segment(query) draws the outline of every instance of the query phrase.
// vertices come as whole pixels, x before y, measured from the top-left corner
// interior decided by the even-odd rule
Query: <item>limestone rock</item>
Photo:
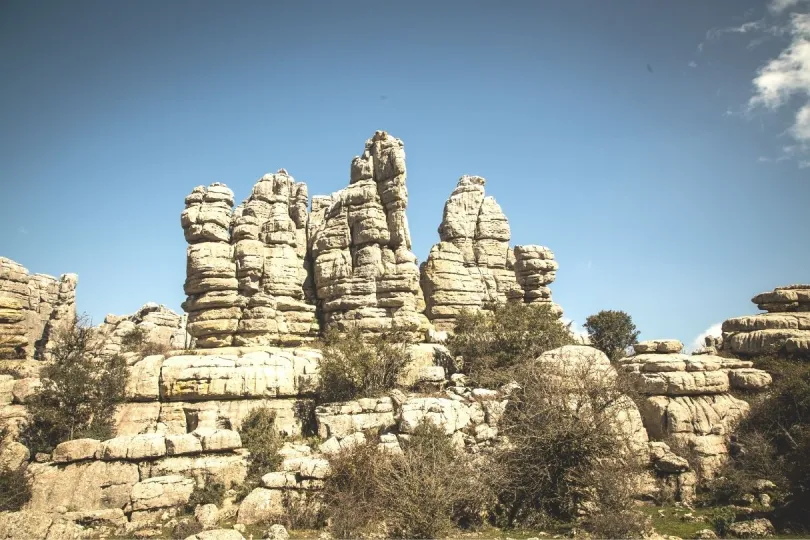
[[[16,471],[25,465],[30,457],[30,450],[24,445],[16,441],[6,440],[0,442],[0,471]]]
[[[155,350],[186,349],[186,316],[178,314],[165,306],[152,302],[145,304],[134,313],[121,316],[108,314],[100,325],[94,328],[94,335],[102,344],[101,355],[107,357],[120,354],[134,361],[140,360],[140,348],[147,346]],[[154,381],[160,368],[160,359],[155,355],[149,362],[139,363],[129,368],[130,374],[126,390],[128,398],[139,401],[156,399]],[[129,336],[134,332],[140,332],[139,339],[134,341]]]
[[[415,397],[410,397],[402,404],[399,414],[399,432],[407,434],[413,433],[421,421],[430,421],[435,425],[444,429],[445,433],[449,435],[466,427],[471,422],[469,410],[462,404],[451,399],[430,397]]]
[[[186,538],[185,540],[245,540],[243,535],[238,531],[234,529],[214,529],[210,530],[206,530]]]
[[[554,281],[558,265],[551,250],[543,246],[529,245],[510,248],[509,243],[511,234],[508,221],[494,198],[485,195],[485,179],[475,176],[462,176],[445,204],[443,218],[439,228],[440,243],[434,245],[421,269],[421,285],[425,296],[426,315],[438,331],[453,330],[457,316],[463,310],[486,310],[491,304],[512,301],[547,304],[556,313],[561,315],[561,310],[551,301],[551,293],[547,285]]]
[[[85,438],[66,441],[57,445],[52,452],[52,460],[56,463],[65,463],[90,459],[94,459],[100,445],[100,441],[95,439]]]
[[[728,374],[731,387],[736,389],[745,390],[761,390],[766,388],[772,384],[772,377],[766,372],[762,370],[752,368],[730,369]]]
[[[770,521],[764,518],[758,518],[752,520],[735,522],[728,526],[727,532],[730,537],[737,538],[764,538],[772,536],[776,531]]]
[[[313,263],[315,291],[326,329],[334,327],[340,330],[355,326],[364,332],[380,332],[393,328],[414,333],[427,325],[418,308],[420,302],[419,271],[411,246],[410,235],[405,212],[408,204],[404,147],[403,142],[379,130],[366,144],[364,154],[352,160],[349,186],[329,196],[313,198],[308,228],[309,247]]]
[[[64,274],[59,279],[43,274],[29,274],[26,268],[12,260],[0,256],[0,355],[4,358],[31,358],[44,359],[50,349],[49,336],[65,325],[71,324],[76,317],[75,304],[75,291],[78,280],[76,274]]]
[[[262,488],[256,488],[243,500],[239,506],[237,517],[237,523],[242,524],[249,525],[271,521],[274,518],[281,516],[284,510],[283,505],[283,498],[281,490]]]
[[[768,313],[732,318],[722,324],[722,348],[737,355],[753,357],[770,354],[787,353],[802,357],[810,358],[810,285],[792,285],[783,287],[778,287],[772,291],[756,295],[752,300],[760,308]]]
[[[368,398],[341,403],[320,405],[316,409],[315,413],[319,436],[324,440],[334,436],[341,438],[359,432],[370,430],[384,431],[396,425],[393,402],[389,396],[381,398]]]
[[[284,526],[280,524],[274,524],[264,534],[263,538],[267,540],[288,540],[290,536],[288,532]]]
[[[162,508],[181,506],[187,503],[194,488],[194,481],[185,477],[174,475],[148,478],[133,485],[131,493],[131,507],[133,511],[150,510]]]
[[[206,504],[202,505],[198,505],[194,510],[194,516],[197,522],[205,529],[212,529],[217,525],[219,510],[215,504]]]
[[[661,340],[649,340],[640,342],[633,345],[634,350],[636,354],[647,353],[680,353],[683,348],[683,344],[679,340],[671,339],[665,339]]]
[[[37,511],[52,511],[61,505],[71,511],[94,509],[109,509],[122,508],[130,501],[131,487],[141,479],[137,464],[121,461],[107,461],[89,460],[59,465],[44,463],[30,463],[27,470],[31,477],[32,497],[26,508]]]
[[[138,463],[141,479],[162,476],[182,475],[186,477],[193,478],[197,485],[203,486],[208,482],[219,482],[228,488],[242,484],[247,476],[247,460],[242,450],[237,452],[210,454],[171,456],[162,459],[143,461]]]

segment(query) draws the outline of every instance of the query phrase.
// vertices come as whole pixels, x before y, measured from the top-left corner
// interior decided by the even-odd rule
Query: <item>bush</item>
[[[90,437],[101,439],[111,438],[114,432],[113,415],[116,405],[124,400],[124,394],[128,373],[124,359],[117,355],[111,357],[100,355],[100,345],[92,340],[92,330],[85,318],[80,318],[72,325],[56,332],[52,339],[51,361],[41,369],[42,387],[27,403],[30,419],[20,437],[32,452],[50,452],[58,443],[75,438]]]
[[[8,470],[4,468],[0,468],[0,512],[9,511],[20,511],[30,499],[32,494],[30,485],[26,474],[25,467],[12,471]]]
[[[186,518],[178,521],[171,533],[171,538],[175,540],[182,540],[195,535],[203,531],[204,529],[203,525],[199,523],[196,519],[190,518]]]
[[[626,349],[637,342],[639,332],[634,324],[630,315],[623,311],[603,310],[587,318],[583,326],[588,333],[592,346],[602,350],[613,362],[625,356]]]
[[[148,330],[136,325],[132,330],[122,336],[121,345],[123,352],[134,352],[143,357],[154,355],[164,355],[170,348],[168,344],[159,343],[150,339]]]
[[[359,329],[353,328],[344,334],[332,329],[325,334],[320,367],[321,384],[319,394],[320,400],[324,402],[346,401],[360,397],[374,397],[394,388],[400,373],[408,360],[408,340],[403,334],[395,332],[370,336],[362,334]]]
[[[494,305],[492,313],[463,311],[457,319],[454,333],[448,338],[447,345],[453,357],[461,356],[463,360],[461,368],[477,385],[493,388],[513,380],[515,369],[526,361],[533,360],[546,351],[575,342],[569,330],[547,305],[530,305],[514,302]]]
[[[283,439],[277,432],[275,426],[276,412],[267,407],[259,407],[251,411],[245,418],[239,431],[243,447],[250,452],[247,476],[240,490],[238,498],[242,498],[259,485],[260,478],[266,473],[276,471],[281,464],[282,458],[278,452],[283,443]]]
[[[349,448],[330,458],[332,473],[326,481],[324,499],[333,535],[340,538],[355,538],[362,534],[383,534],[389,537],[412,538],[435,538],[444,535],[455,526],[469,526],[480,522],[487,499],[485,487],[478,478],[478,469],[471,467],[468,459],[454,450],[443,430],[428,422],[424,422],[417,427],[401,455],[378,450],[376,440]]]
[[[206,479],[204,487],[196,486],[195,487],[185,506],[185,510],[192,514],[198,505],[213,504],[221,506],[225,496],[226,489],[224,484],[214,481],[210,477]]]
[[[752,399],[750,415],[738,426],[732,448],[731,458],[721,472],[721,477],[710,485],[709,499],[716,503],[728,503],[754,491],[753,485],[757,480],[766,479],[776,483],[774,504],[784,503],[777,513],[783,524],[793,527],[810,526],[810,466],[806,457],[810,454],[810,363],[771,357],[755,359],[756,366],[770,372],[774,381],[772,388],[767,392]]]
[[[500,426],[509,443],[495,452],[492,482],[498,495],[497,517],[502,526],[544,526],[553,521],[571,521],[584,512],[594,520],[591,525],[595,531],[600,525],[607,528],[606,515],[629,511],[644,464],[638,460],[639,452],[631,430],[620,420],[634,404],[621,390],[612,368],[594,363],[591,358],[561,358],[558,362],[527,362],[515,375],[522,388],[512,394]],[[638,520],[626,523],[631,528],[638,525]]]

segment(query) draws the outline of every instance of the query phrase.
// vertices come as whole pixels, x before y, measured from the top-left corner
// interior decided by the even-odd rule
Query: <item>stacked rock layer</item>
[[[314,280],[323,329],[335,327],[341,330],[353,326],[367,332],[377,332],[395,328],[413,333],[424,327],[426,322],[420,312],[419,270],[413,253],[406,214],[407,202],[405,155],[403,142],[379,130],[366,144],[364,154],[352,160],[349,186],[327,197],[314,197],[309,224],[309,244],[313,262]]]
[[[772,291],[756,295],[752,300],[765,313],[734,318],[725,321],[722,326],[722,348],[734,354],[751,357],[770,354],[786,354],[810,358],[810,285],[792,285],[783,287],[778,287]]]
[[[555,280],[557,265],[551,250],[542,246],[517,246],[513,251],[509,245],[511,234],[508,220],[493,197],[485,195],[485,179],[475,176],[462,176],[445,205],[443,218],[439,228],[440,242],[433,246],[427,260],[422,267],[421,283],[426,303],[426,315],[438,330],[452,330],[457,316],[463,310],[487,309],[494,304],[510,301],[523,301],[527,303],[546,303],[557,312],[562,313],[551,301],[551,293],[547,286]]]
[[[103,323],[94,329],[95,335],[102,345],[100,353],[103,357],[128,353],[127,338],[134,332],[142,332],[142,341],[160,349],[166,350],[191,348],[191,343],[188,343],[186,329],[186,315],[180,315],[165,306],[149,302],[131,315],[119,316],[108,313]],[[134,357],[133,360],[140,360],[140,357]],[[137,351],[131,351],[134,356]]]
[[[771,384],[771,377],[766,372],[752,368],[752,362],[724,358],[707,354],[695,356],[680,353],[683,347],[678,340],[650,340],[635,345],[635,354],[619,361],[622,368],[633,376],[637,390],[645,397],[640,407],[645,427],[651,439],[671,441],[694,452],[700,462],[702,475],[710,477],[717,472],[728,454],[728,436],[736,424],[749,411],[748,403],[729,394],[731,388],[750,391],[762,390]]]
[[[47,354],[49,337],[61,326],[71,324],[76,317],[75,304],[75,291],[78,280],[76,274],[64,274],[59,279],[43,274],[29,274],[26,268],[12,260],[0,256],[0,358],[42,358]]]

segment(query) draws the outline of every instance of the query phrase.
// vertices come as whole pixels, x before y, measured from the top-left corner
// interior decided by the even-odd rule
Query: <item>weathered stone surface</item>
[[[131,363],[141,360],[138,349],[143,345],[148,345],[154,349],[183,349],[190,345],[186,338],[186,316],[178,314],[167,307],[153,302],[148,302],[132,314],[123,316],[108,314],[100,325],[94,328],[94,334],[102,345],[100,354],[107,357],[121,353]],[[149,362],[143,363],[139,362],[129,368],[130,374],[126,390],[128,397],[133,400],[156,400],[154,382],[160,367],[160,360],[154,358]],[[128,339],[133,332],[139,332],[139,340]]]
[[[313,392],[317,385],[319,352],[303,349],[279,350],[251,352],[238,357],[228,355],[216,356],[175,356],[165,360],[161,369],[160,392],[161,401],[184,401],[251,398],[292,397]]]
[[[238,531],[234,529],[215,529],[211,530],[206,530],[186,538],[185,540],[245,540],[243,535]]]
[[[237,516],[237,523],[249,525],[268,522],[279,516],[283,513],[283,495],[281,490],[262,488],[256,488],[241,502]]]
[[[161,410],[161,403],[156,401],[152,402],[126,402],[119,404],[116,408],[113,419],[116,436],[129,436],[147,433],[153,433],[163,429],[159,424],[159,418]],[[183,428],[183,432],[187,431]]]
[[[76,274],[64,274],[59,279],[43,274],[30,274],[22,265],[4,257],[0,257],[0,355],[5,358],[44,358],[49,349],[49,336],[65,325],[72,323],[76,316],[75,305],[75,291],[78,280]]]
[[[776,532],[770,521],[764,518],[758,518],[752,520],[735,522],[729,525],[727,531],[729,536],[735,538],[766,538],[772,536]]]
[[[139,435],[118,437],[101,442],[96,454],[96,459],[107,460],[119,460],[123,459],[136,460],[162,457],[166,455],[166,451],[165,436],[161,434],[141,434]]]
[[[321,405],[317,407],[315,411],[319,437],[325,439],[335,436],[341,438],[356,432],[370,430],[383,431],[391,428],[396,425],[393,403],[390,396],[376,399],[363,399],[341,403]]]
[[[762,370],[751,368],[742,368],[740,369],[733,369],[728,372],[730,384],[732,388],[743,390],[761,390],[766,388],[771,385],[772,381],[771,375]]]
[[[171,475],[182,475],[194,479],[198,485],[205,485],[208,481],[221,483],[227,487],[235,486],[244,482],[247,472],[246,456],[240,451],[236,453],[227,453],[173,456],[155,460],[143,461],[138,464],[141,478],[147,478]]]
[[[644,353],[680,353],[683,348],[683,344],[679,340],[671,339],[664,339],[660,340],[651,340],[643,341],[633,345],[634,351],[639,354]]]
[[[411,246],[410,234],[405,212],[408,204],[404,147],[403,142],[379,130],[366,144],[364,154],[352,160],[350,186],[328,196],[314,197],[308,228],[309,247],[313,262],[315,290],[326,329],[334,327],[342,330],[352,326],[366,332],[381,332],[395,327],[402,331],[416,332],[426,327],[426,321],[420,313],[419,271]]]
[[[6,440],[0,440],[0,471],[15,471],[22,467],[27,462],[30,457],[30,450],[24,445],[16,441]]]
[[[655,469],[661,472],[671,474],[684,472],[689,470],[689,464],[686,459],[672,452],[668,445],[659,441],[651,441],[649,444],[651,462],[652,462]]]
[[[172,456],[188,454],[197,454],[202,453],[203,449],[201,440],[197,435],[190,433],[185,434],[166,435],[165,439],[166,441],[167,455]]]
[[[193,436],[199,437],[203,451],[208,452],[218,452],[237,449],[242,447],[241,438],[238,432],[233,430],[219,429],[212,429],[198,429],[193,432]]]
[[[751,300],[768,313],[732,318],[722,324],[722,348],[737,355],[754,357],[771,354],[785,353],[810,358],[810,285],[793,285],[777,288],[772,291],[757,295]]]
[[[72,511],[92,509],[106,509],[123,508],[130,500],[131,487],[140,480],[137,464],[120,461],[101,461],[93,460],[71,463],[64,465],[33,463],[27,467],[32,480],[32,497],[26,508],[37,511],[52,511],[61,505]]]
[[[640,393],[652,395],[668,395],[672,396],[718,394],[729,392],[729,378],[727,374],[721,371],[685,372],[675,371],[671,372],[643,373],[635,380]]]
[[[198,505],[194,510],[194,515],[195,519],[204,529],[209,530],[215,528],[218,521],[219,511],[216,505],[208,503],[210,504]]]
[[[72,540],[81,537],[83,531],[77,524],[63,516],[27,510],[16,512],[0,512],[0,539]]]
[[[178,475],[172,475],[148,478],[133,485],[131,493],[131,510],[136,511],[181,506],[188,502],[194,487],[194,480]]]
[[[132,401],[153,401],[159,399],[159,385],[161,370],[164,359],[163,355],[153,355],[145,358],[128,367],[128,377],[125,392],[127,400]]]
[[[465,405],[451,399],[430,397],[413,397],[407,399],[401,406],[399,413],[399,432],[408,434],[412,433],[423,420],[431,422],[437,426],[443,428],[446,434],[450,435],[466,427],[471,422],[469,410]]]
[[[57,445],[52,452],[52,461],[56,463],[65,463],[90,459],[95,459],[95,455],[99,448],[100,444],[99,440],[87,438],[79,439],[66,441]]]
[[[434,245],[421,269],[421,284],[425,297],[427,316],[437,330],[452,330],[460,311],[486,309],[494,303],[502,303],[510,300],[546,304],[556,313],[561,314],[561,310],[551,301],[551,293],[547,285],[554,281],[558,265],[551,250],[543,246],[528,245],[515,247],[513,252],[509,245],[511,235],[508,221],[494,198],[485,196],[485,179],[475,176],[463,176],[445,204],[443,218],[439,228],[440,242]]]
[[[15,380],[13,385],[12,392],[13,402],[19,404],[24,404],[27,402],[28,398],[37,393],[42,386],[41,379],[37,378],[29,377]]]

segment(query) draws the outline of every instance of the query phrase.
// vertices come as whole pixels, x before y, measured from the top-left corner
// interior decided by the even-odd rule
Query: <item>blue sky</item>
[[[377,128],[405,140],[410,198],[408,212],[416,255],[423,261],[437,236],[443,204],[461,174],[480,174],[510,219],[515,243],[551,246],[561,264],[553,295],[575,322],[604,308],[629,311],[645,338],[676,337],[688,343],[708,327],[730,317],[755,312],[750,296],[782,284],[810,281],[810,162],[810,20],[807,0],[684,2],[617,1],[525,2],[179,2],[4,1],[0,6],[0,231],[0,254],[18,261],[35,273],[79,273],[78,307],[99,323],[106,313],[130,313],[149,300],[180,310],[185,272],[185,245],[179,219],[184,197],[195,185],[225,181],[242,201],[260,175],[282,168],[309,186],[310,195],[334,192],[348,184],[349,163]]]

